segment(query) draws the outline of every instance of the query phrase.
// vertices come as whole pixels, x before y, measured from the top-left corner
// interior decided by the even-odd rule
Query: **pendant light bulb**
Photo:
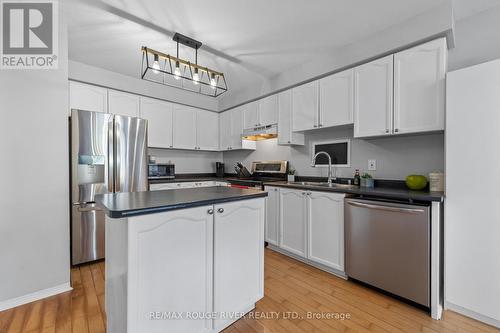
[[[181,74],[179,61],[176,61],[175,65],[174,76],[176,80],[179,80],[181,78]]]
[[[211,73],[210,85],[212,89],[216,89],[215,88],[217,84],[215,78],[215,74],[213,73]]]
[[[154,60],[152,68],[153,69],[153,73],[158,74],[160,69],[159,58],[158,54],[154,54]]]
[[[194,71],[193,77],[193,81],[195,85],[199,84],[199,79],[198,68],[195,68]]]

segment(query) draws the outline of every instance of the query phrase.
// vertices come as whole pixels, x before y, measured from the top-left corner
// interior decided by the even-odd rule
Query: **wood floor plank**
[[[226,329],[223,333],[280,333],[381,332],[399,333],[403,332],[446,333],[458,332],[477,333],[500,333],[499,329],[446,310],[441,321],[432,320],[428,313],[356,283],[342,279],[270,250],[265,249],[265,297],[256,304],[256,309]],[[0,333],[104,333],[106,320],[104,303],[105,299],[105,263],[102,261],[71,268],[72,291],[5,311],[0,312]],[[348,320],[322,319],[307,319],[307,312],[320,313],[349,313],[352,317]],[[262,314],[279,313],[278,318],[265,318]],[[285,318],[292,313],[298,313],[298,318]]]

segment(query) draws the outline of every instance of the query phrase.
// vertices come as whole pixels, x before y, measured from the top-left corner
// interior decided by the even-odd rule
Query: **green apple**
[[[427,184],[427,179],[425,176],[421,175],[410,175],[406,177],[406,184],[409,189],[416,190],[421,190],[425,188]]]

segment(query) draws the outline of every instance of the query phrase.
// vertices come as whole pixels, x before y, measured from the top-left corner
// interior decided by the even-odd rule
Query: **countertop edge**
[[[444,202],[444,194],[435,193],[431,192],[427,193],[415,193],[410,190],[406,193],[400,192],[398,194],[397,190],[381,188],[366,189],[358,188],[349,189],[343,188],[328,188],[317,186],[312,186],[273,182],[264,182],[263,186],[269,186],[295,189],[317,191],[322,192],[345,193],[345,194],[362,195],[374,197],[386,198],[415,200],[433,202]]]
[[[182,203],[155,207],[141,208],[126,210],[110,210],[100,201],[96,199],[96,203],[105,211],[107,216],[114,219],[133,217],[152,214],[171,211],[175,210],[192,208],[197,207],[222,203],[246,200],[248,199],[263,198],[267,197],[268,193],[264,191],[260,193],[248,194],[224,198],[209,199],[192,202]]]

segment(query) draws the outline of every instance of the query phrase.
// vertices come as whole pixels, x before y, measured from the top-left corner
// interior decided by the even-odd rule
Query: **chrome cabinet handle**
[[[219,208],[217,211],[220,213],[223,213],[224,211],[224,209],[223,208]]]
[[[348,201],[348,204],[354,206],[364,208],[380,210],[386,211],[397,212],[414,214],[423,213],[424,211],[423,209],[401,208],[397,207],[385,206],[370,204]]]
[[[214,214],[214,210],[212,209],[210,209],[206,212],[210,215]]]

